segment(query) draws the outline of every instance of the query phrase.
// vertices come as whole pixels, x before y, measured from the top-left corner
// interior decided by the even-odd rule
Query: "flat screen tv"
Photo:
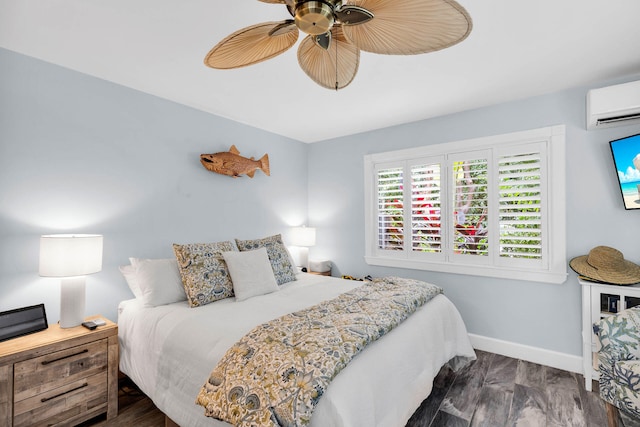
[[[610,145],[613,158],[617,172],[618,180],[625,208],[626,210],[636,209],[640,209],[640,134],[638,134],[616,140],[610,141]]]

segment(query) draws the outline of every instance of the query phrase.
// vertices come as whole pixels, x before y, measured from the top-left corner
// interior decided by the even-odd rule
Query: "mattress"
[[[232,297],[191,309],[186,301],[149,308],[136,299],[124,301],[120,304],[118,318],[120,349],[120,369],[134,381],[162,412],[182,427],[229,427],[230,424],[204,416],[204,409],[194,403],[198,392],[225,351],[256,325],[335,297],[363,284],[360,282],[301,273],[295,281],[282,285],[279,291],[238,302]],[[476,358],[463,322],[455,306],[443,295],[438,295],[392,331],[370,345],[337,375],[316,407],[311,422],[312,427],[404,426],[415,410],[431,391],[433,380],[442,366],[448,362],[457,365]]]

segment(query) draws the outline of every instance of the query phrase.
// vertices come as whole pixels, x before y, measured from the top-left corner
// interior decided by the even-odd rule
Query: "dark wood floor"
[[[406,427],[449,426],[495,427],[500,426],[571,427],[576,426],[593,427],[603,427],[607,425],[605,408],[597,393],[585,391],[583,376],[540,365],[495,354],[477,351],[478,359],[472,366],[456,374],[444,369],[436,379],[432,393],[423,403],[410,420]]]
[[[596,391],[587,392],[581,375],[491,353],[477,351],[478,360],[457,374],[444,367],[434,382],[433,391],[408,422],[406,427],[490,427],[513,426],[550,427],[606,427],[606,411]],[[119,397],[119,417],[108,422],[99,418],[86,423],[81,427],[159,427],[164,425],[164,416],[145,395],[140,392],[129,380],[122,379]],[[640,427],[640,423],[625,418],[625,427]]]

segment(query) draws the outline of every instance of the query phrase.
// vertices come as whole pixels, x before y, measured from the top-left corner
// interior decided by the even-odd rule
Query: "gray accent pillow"
[[[258,249],[262,247],[266,248],[268,256],[277,284],[281,285],[288,282],[296,280],[295,268],[292,264],[289,254],[283,242],[280,234],[260,239],[248,240],[242,240],[236,239],[237,246],[240,251],[245,251]]]
[[[222,253],[232,278],[236,301],[241,301],[249,298],[274,292],[279,290],[278,286],[271,267],[266,248],[263,247],[256,250],[250,251],[235,251]]]

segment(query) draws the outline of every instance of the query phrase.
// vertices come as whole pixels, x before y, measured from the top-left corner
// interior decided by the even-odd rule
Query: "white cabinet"
[[[583,351],[583,360],[585,387],[588,391],[592,391],[592,380],[598,380],[597,363],[597,349],[598,341],[593,331],[593,324],[603,317],[616,313],[626,308],[640,305],[640,285],[628,286],[620,286],[579,280],[582,290],[582,329]]]

